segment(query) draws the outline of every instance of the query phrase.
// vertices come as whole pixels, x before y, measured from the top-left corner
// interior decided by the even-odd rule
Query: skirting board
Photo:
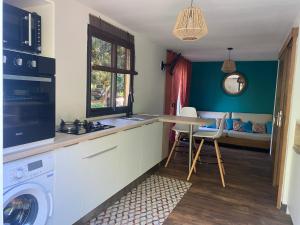
[[[288,204],[281,204],[281,206],[280,210],[287,214],[288,214],[287,205]]]
[[[135,180],[122,189],[104,202],[98,206],[96,208],[86,215],[73,224],[74,225],[83,225],[87,224],[90,220],[94,218],[98,215],[105,209],[107,208],[118,200],[123,196],[130,191],[135,187],[144,181],[149,175],[154,173],[163,165],[166,160],[167,159],[164,159],[149,170],[143,174]]]

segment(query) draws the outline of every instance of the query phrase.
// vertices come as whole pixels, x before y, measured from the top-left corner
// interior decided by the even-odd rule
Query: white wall
[[[73,120],[77,118],[81,119],[85,118],[86,98],[87,56],[87,26],[89,17],[89,13],[99,16],[103,19],[125,30],[127,30],[135,36],[136,60],[136,70],[139,74],[134,81],[135,94],[134,113],[140,112],[149,113],[162,113],[164,101],[164,84],[165,80],[164,73],[160,71],[160,61],[165,60],[166,50],[150,41],[145,37],[108,18],[109,15],[104,16],[74,0],[55,0],[55,40],[56,76],[56,118],[57,124],[61,118],[68,120]]]
[[[300,163],[300,155],[295,152],[293,148],[294,140],[294,136],[295,126],[296,120],[300,120],[300,100],[299,102],[300,94],[300,90],[299,86],[300,82],[300,37],[298,37],[297,46],[296,61],[295,76],[293,84],[293,91],[291,109],[290,121],[290,125],[288,133],[288,145],[285,171],[283,191],[283,197],[282,202],[288,206],[288,212],[291,215],[294,225],[300,225]],[[300,19],[298,19],[294,26],[300,26]]]

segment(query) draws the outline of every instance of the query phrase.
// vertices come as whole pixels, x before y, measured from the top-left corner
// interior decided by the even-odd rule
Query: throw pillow
[[[272,134],[272,129],[273,125],[272,121],[268,121],[266,124],[267,135],[268,134]]]
[[[240,130],[242,126],[242,121],[235,120],[237,121],[233,121],[233,130],[236,131],[240,131]]]
[[[265,124],[257,123],[253,123],[252,129],[253,133],[266,133],[266,128]]]
[[[225,119],[225,129],[228,130],[233,130],[233,125],[234,121],[240,121],[240,119],[234,119],[229,118]]]
[[[215,121],[212,123],[207,125],[207,128],[215,128],[213,129],[218,128],[216,126],[216,122]]]
[[[207,125],[206,123],[205,127],[210,128],[216,128],[216,120],[214,119],[207,119]]]
[[[250,121],[246,122],[238,121],[234,121],[233,123],[233,127],[234,131],[245,132],[251,133],[252,131],[252,123]]]

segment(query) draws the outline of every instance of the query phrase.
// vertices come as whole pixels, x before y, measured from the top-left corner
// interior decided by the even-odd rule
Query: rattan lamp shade
[[[182,10],[179,14],[177,18],[177,20],[173,30],[173,34],[178,38],[184,41],[190,41],[197,40],[205,36],[208,32],[207,26],[205,22],[204,16],[200,8],[194,7],[190,7]]]
[[[222,67],[223,68],[221,70],[225,73],[231,73],[236,71],[236,66],[235,61],[231,60],[232,59],[228,59],[224,61]]]

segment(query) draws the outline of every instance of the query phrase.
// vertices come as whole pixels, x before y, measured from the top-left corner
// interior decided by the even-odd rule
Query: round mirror
[[[223,89],[227,94],[232,95],[236,95],[240,94],[245,90],[246,86],[246,80],[244,76],[238,72],[234,72],[226,75],[223,81]]]

